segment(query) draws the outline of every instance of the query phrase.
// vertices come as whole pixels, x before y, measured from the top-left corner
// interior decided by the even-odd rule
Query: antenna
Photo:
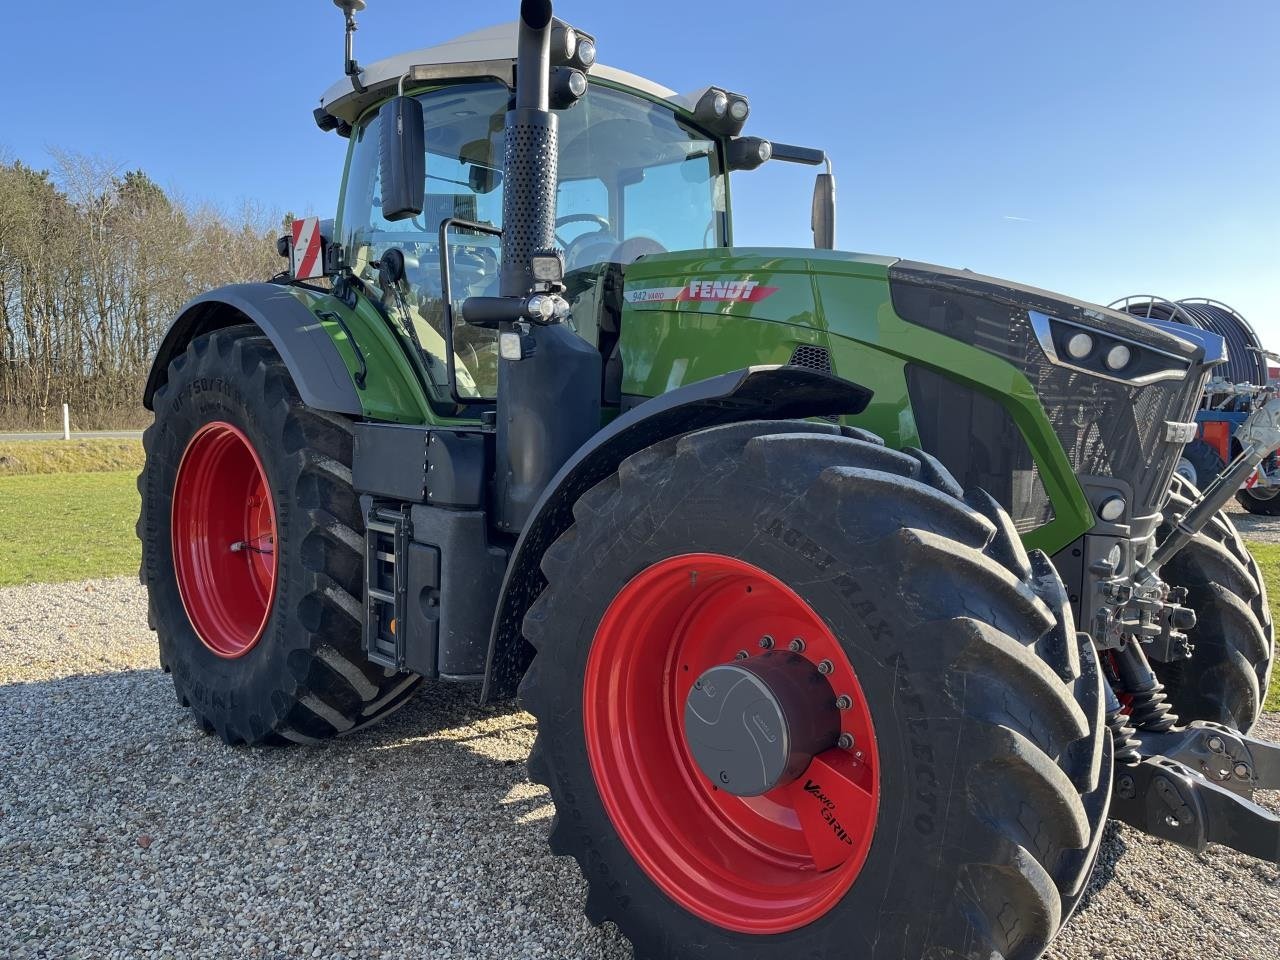
[[[366,7],[366,0],[334,0],[334,4],[345,13],[345,46],[344,69],[346,75],[351,78],[354,90],[358,94],[365,92],[365,88],[359,79],[361,69],[354,56],[354,34],[358,28],[356,21],[356,14],[363,11]]]

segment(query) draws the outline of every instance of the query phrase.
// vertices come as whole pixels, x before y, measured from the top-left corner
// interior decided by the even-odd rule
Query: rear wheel
[[[1225,511],[1220,511],[1207,526],[1162,569],[1160,577],[1170,584],[1188,589],[1187,605],[1195,611],[1198,623],[1187,634],[1193,645],[1192,659],[1152,664],[1176,713],[1185,721],[1204,720],[1223,723],[1246,732],[1258,721],[1266,695],[1274,658],[1274,630],[1263,576]],[[1176,478],[1167,511],[1170,517],[1160,532],[1164,536],[1200,493],[1192,486]]]
[[[982,492],[967,499],[932,457],[888,450],[865,434],[809,423],[746,423],[689,434],[641,451],[578,502],[573,526],[544,556],[548,588],[526,617],[525,633],[538,650],[521,693],[540,723],[530,773],[550,788],[558,812],[550,840],[555,853],[576,856],[589,885],[588,916],[618,923],[642,958],[827,955],[1037,957],[1058,930],[1090,874],[1110,796],[1098,664],[1087,638],[1076,634],[1060,582],[1044,555],[1027,557],[1005,513]]]
[[[410,698],[419,678],[386,671],[367,662],[362,647],[363,522],[351,481],[352,432],[349,420],[303,407],[287,369],[270,343],[256,328],[243,325],[198,338],[170,365],[167,382],[155,396],[156,420],[143,437],[147,460],[138,484],[143,504],[137,531],[143,544],[142,582],[148,588],[150,621],[159,638],[161,666],[172,673],[177,695],[203,726],[231,743],[309,742],[347,733],[385,716]]]

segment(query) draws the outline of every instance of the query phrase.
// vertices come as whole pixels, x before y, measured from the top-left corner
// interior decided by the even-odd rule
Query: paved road
[[[478,707],[472,690],[429,684],[404,709],[373,730],[326,745],[275,750],[231,749],[203,733],[175,700],[170,679],[159,671],[154,638],[147,629],[144,594],[134,579],[0,589],[0,956],[17,960],[51,958],[324,960],[631,960],[631,950],[613,928],[593,929],[582,916],[583,886],[575,865],[551,856],[544,840],[552,812],[546,790],[526,780],[523,764],[533,739],[532,718],[512,706]],[[1280,935],[1280,873],[1272,866],[1214,845],[1201,857],[1114,824],[1109,830],[1090,896],[1044,960],[1276,960]],[[1280,715],[1263,721],[1261,735],[1280,738]],[[1280,793],[1259,797],[1269,807],[1280,810]]]
[[[140,439],[143,431],[90,431],[84,432],[72,431],[72,439]],[[62,432],[40,433],[17,432],[19,433],[0,433],[0,442],[16,442],[58,440],[62,439]]]

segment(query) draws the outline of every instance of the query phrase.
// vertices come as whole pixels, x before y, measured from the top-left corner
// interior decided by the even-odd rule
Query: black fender
[[[795,419],[861,413],[873,397],[869,389],[829,374],[793,366],[756,366],[700,381],[643,402],[605,426],[574,454],[543,492],[517,541],[504,578],[490,637],[482,696],[484,702],[513,697],[534,652],[521,633],[523,616],[547,585],[539,567],[543,553],[573,522],[572,507],[581,495],[615,471],[625,458],[662,440],[699,429],[746,420]]]
[[[184,306],[165,334],[150,371],[143,397],[144,406],[152,410],[155,392],[166,381],[169,364],[186,349],[191,340],[214,330],[246,323],[256,324],[271,341],[287,366],[303,402],[314,409],[361,417],[363,408],[351,376],[331,338],[313,313],[283,285],[272,283],[252,283],[221,287],[196,297]]]

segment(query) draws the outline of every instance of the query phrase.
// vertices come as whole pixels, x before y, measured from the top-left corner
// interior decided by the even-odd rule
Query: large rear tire
[[[146,462],[138,483],[143,503],[137,531],[143,546],[141,580],[148,590],[150,624],[158,635],[161,665],[172,674],[177,696],[203,726],[230,744],[313,742],[354,731],[385,716],[409,700],[420,678],[370,665],[362,649],[363,520],[351,482],[352,430],[348,419],[305,408],[279,354],[255,326],[238,326],[197,338],[169,367],[167,382],[155,393],[155,422],[144,434]]]
[[[751,422],[697,432],[642,450],[576,503],[573,526],[546,553],[542,567],[550,585],[525,618],[525,634],[538,651],[521,689],[526,707],[539,719],[530,775],[548,786],[558,811],[550,837],[553,853],[575,856],[588,883],[588,918],[617,923],[643,960],[715,957],[1039,957],[1077,902],[1094,864],[1110,797],[1110,745],[1103,721],[1101,672],[1088,637],[1076,633],[1061,582],[1043,554],[1026,555],[1007,515],[983,492],[965,495],[935,459],[917,451],[891,452],[867,434],[808,422]],[[785,644],[793,658],[808,658],[813,710],[827,710],[832,691],[846,696],[839,722],[850,741],[816,755],[802,775],[759,796],[730,796],[689,748],[691,722],[682,710],[699,673],[720,660],[756,668]]]
[[[1274,631],[1264,578],[1226,512],[1222,511],[1160,571],[1165,582],[1188,589],[1187,605],[1196,612],[1197,624],[1187,634],[1194,647],[1191,659],[1153,665],[1174,710],[1183,721],[1203,720],[1227,724],[1247,733],[1257,721],[1265,701],[1274,660],[1275,644]],[[1200,493],[1191,485],[1176,477],[1167,512],[1170,517],[1160,532],[1164,536]]]

